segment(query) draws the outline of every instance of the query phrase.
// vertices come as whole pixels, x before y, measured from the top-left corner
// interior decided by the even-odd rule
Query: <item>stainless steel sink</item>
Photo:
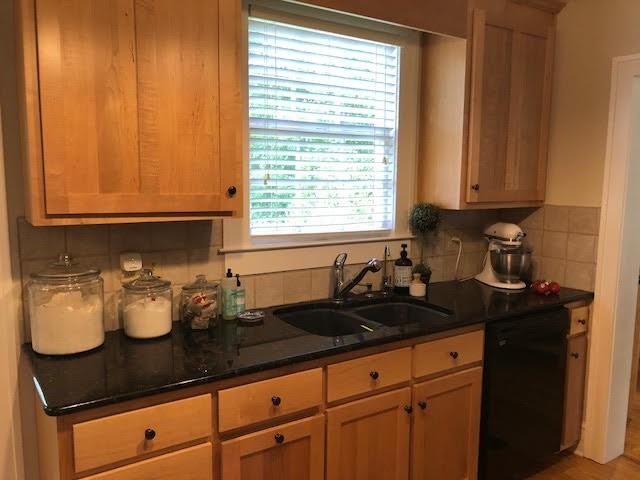
[[[353,313],[368,320],[387,326],[396,326],[408,324],[441,322],[447,319],[450,315],[428,307],[411,303],[397,302],[388,302],[375,304],[353,309]]]
[[[380,325],[358,316],[342,311],[330,308],[294,308],[285,308],[273,312],[277,317],[289,324],[312,334],[328,337],[333,337],[369,333],[381,327]]]

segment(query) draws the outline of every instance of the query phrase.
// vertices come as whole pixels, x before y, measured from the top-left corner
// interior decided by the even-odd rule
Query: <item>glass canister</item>
[[[150,269],[143,269],[138,278],[130,282],[123,284],[123,310],[125,334],[130,337],[140,339],[156,338],[168,334],[172,327],[172,295],[171,282],[154,275]]]
[[[30,317],[32,344],[33,350],[41,354],[60,355],[78,353],[93,349],[104,343],[104,328],[103,324],[104,302],[103,280],[100,276],[100,270],[74,261],[69,254],[63,253],[58,255],[58,259],[42,271],[31,275],[31,280],[28,286],[28,305]]]
[[[215,325],[217,320],[218,312],[219,284],[214,282],[209,282],[204,274],[199,274],[193,283],[186,285],[182,287],[180,311],[180,316],[185,326],[194,330],[203,330]]]

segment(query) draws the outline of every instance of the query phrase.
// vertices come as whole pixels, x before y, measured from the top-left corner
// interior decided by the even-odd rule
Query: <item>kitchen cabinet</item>
[[[408,478],[409,458],[409,436],[411,417],[411,392],[409,388],[403,388],[350,403],[327,410],[327,480],[404,480]]]
[[[586,333],[580,335],[569,337],[567,341],[567,359],[565,391],[564,421],[561,445],[563,449],[568,448],[577,444],[581,438],[582,422],[584,411],[584,399],[586,379],[587,355],[588,342]]]
[[[242,19],[240,3],[233,0],[189,0],[177,3],[170,0],[35,0],[18,0],[20,94],[27,217],[33,224],[42,225],[194,218],[242,214],[242,159],[244,102],[241,87],[242,55],[240,34]]]
[[[482,368],[474,368],[418,384],[413,386],[413,399],[414,413],[412,433],[411,480],[471,480],[477,477],[482,381]]]
[[[222,442],[222,480],[258,479],[265,480],[322,480],[324,476],[324,416],[317,416],[249,434],[233,440]]]
[[[450,209],[487,208],[537,206],[544,202],[545,194],[555,30],[555,13],[561,6],[551,10],[542,3],[476,0],[470,3],[470,38],[466,40],[423,34],[423,58],[418,189],[420,200],[433,202]]]

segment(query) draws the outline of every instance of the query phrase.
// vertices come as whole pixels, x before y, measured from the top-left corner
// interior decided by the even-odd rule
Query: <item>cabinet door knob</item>
[[[154,429],[148,428],[147,428],[144,433],[145,439],[149,441],[154,439],[156,437],[156,433]]]
[[[376,371],[371,371],[369,375],[373,380],[377,380],[379,377],[379,373]]]
[[[405,404],[404,409],[407,414],[411,414],[413,411],[413,409],[411,405],[406,405]]]
[[[471,189],[475,191],[479,191],[480,188],[479,184],[473,184],[472,186],[471,184]]]
[[[276,433],[274,436],[276,443],[281,444],[284,442],[285,438],[281,433]]]
[[[427,402],[425,401],[420,401],[419,400],[418,405],[422,410],[425,410],[427,407]]]
[[[455,351],[451,352],[449,352],[449,354],[454,360],[458,358],[459,357],[459,353]]]
[[[277,396],[273,396],[271,399],[273,405],[277,407],[281,405],[281,397]]]
[[[578,359],[579,358],[579,354],[575,352],[572,352],[571,355],[574,359]]]
[[[237,192],[237,188],[234,186],[229,186],[227,192],[230,197],[231,197],[235,196]]]
[[[577,322],[582,325],[586,325],[586,320],[584,319],[579,319]]]

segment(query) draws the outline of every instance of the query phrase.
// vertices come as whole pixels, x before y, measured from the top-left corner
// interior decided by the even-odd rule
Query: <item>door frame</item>
[[[586,417],[581,451],[585,456],[603,464],[621,455],[624,451],[637,297],[637,281],[640,264],[640,249],[633,247],[640,244],[640,222],[634,221],[637,210],[633,206],[640,204],[640,192],[633,188],[632,178],[640,178],[640,135],[631,136],[632,128],[640,133],[640,55],[613,58],[608,132],[604,176],[595,290],[588,373]]]

